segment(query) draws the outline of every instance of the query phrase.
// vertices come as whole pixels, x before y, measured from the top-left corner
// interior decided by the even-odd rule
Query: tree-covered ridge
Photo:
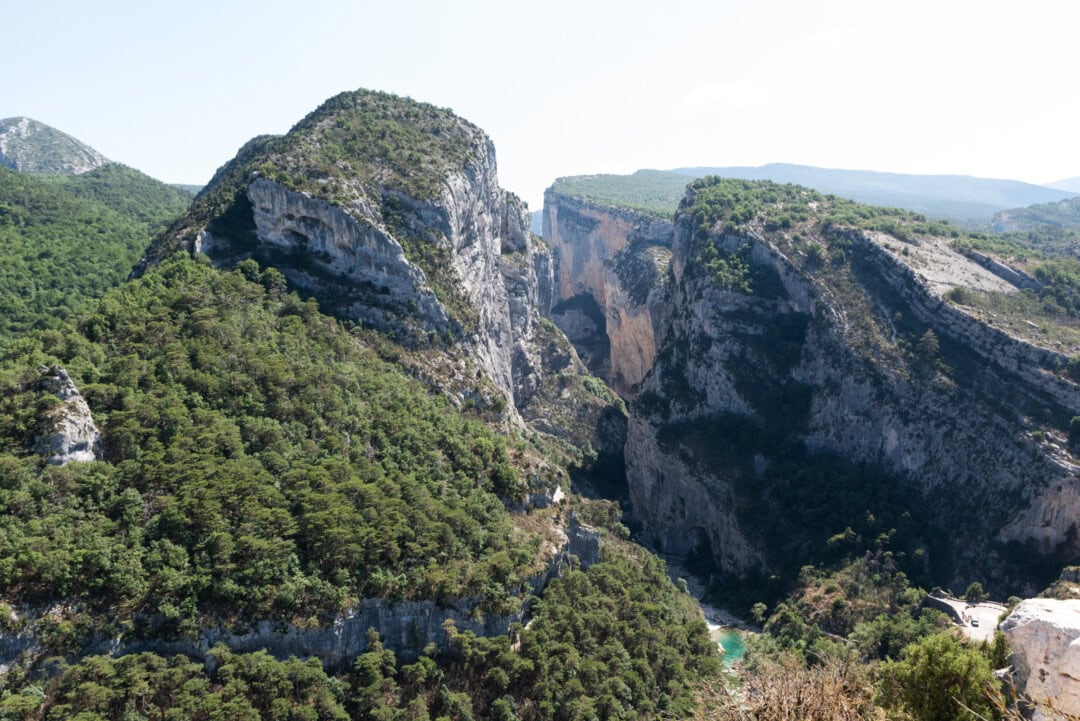
[[[607,174],[563,177],[556,180],[549,190],[554,194],[577,198],[601,205],[632,210],[661,219],[670,219],[684,196],[687,186],[691,179],[681,174],[666,171],[640,170],[631,175],[617,175]]]
[[[961,235],[958,229],[943,221],[930,221],[923,215],[900,209],[871,206],[831,195],[825,195],[801,186],[763,181],[734,180],[712,176],[692,182],[680,209],[691,215],[700,229],[706,230],[719,222],[735,224],[758,222],[768,229],[789,229],[797,224],[812,221],[816,223],[852,227],[889,233],[902,240],[918,236],[942,236],[955,238]]]
[[[179,256],[143,278],[112,291],[73,329],[49,331],[16,342],[4,358],[0,407],[0,526],[0,596],[9,601],[78,600],[101,611],[145,610],[188,624],[204,613],[221,617],[305,619],[312,614],[333,613],[363,597],[447,599],[476,594],[493,610],[512,611],[521,600],[511,595],[538,556],[538,537],[515,530],[500,498],[516,498],[521,483],[507,442],[381,360],[314,305],[285,292],[282,275],[247,262],[234,272],[221,272]],[[63,363],[78,382],[105,437],[105,462],[46,468],[27,449],[53,399],[34,388],[40,363]]]
[[[386,721],[424,721],[430,719],[552,721],[564,719],[621,719],[686,718],[694,708],[693,690],[698,679],[715,676],[719,667],[716,648],[698,611],[665,575],[662,562],[633,547],[608,548],[602,561],[585,571],[575,570],[550,584],[527,627],[516,626],[509,636],[483,637],[453,631],[450,650],[431,649],[414,663],[402,664],[372,636],[368,651],[357,658],[349,671],[332,677],[314,660],[275,660],[263,652],[237,655],[220,646],[212,652],[216,667],[211,671],[180,656],[168,659],[148,653],[112,658],[97,655],[67,667],[52,679],[10,675],[6,678],[8,694],[0,703],[8,718],[77,718],[89,721],[117,718],[165,718],[175,721],[218,718],[259,719],[380,719]]]
[[[83,311],[89,302],[124,279],[154,232],[187,207],[183,194],[123,166],[111,165],[81,176],[41,176],[22,174],[0,167],[0,342],[32,328],[53,327]],[[121,200],[133,195],[134,200]]]
[[[707,236],[721,227],[735,228],[749,226],[767,232],[781,231],[786,242],[793,243],[803,257],[805,266],[834,285],[850,279],[850,273],[841,273],[851,257],[850,239],[841,231],[851,228],[887,233],[903,243],[914,244],[929,239],[948,239],[952,248],[962,253],[985,253],[1003,258],[1032,277],[1039,287],[1015,291],[988,291],[959,286],[945,294],[946,299],[969,309],[984,321],[1002,326],[1007,332],[1036,344],[1080,348],[1080,271],[1071,242],[1059,233],[1013,233],[1002,235],[962,231],[947,223],[927,220],[924,216],[902,210],[869,206],[792,185],[779,185],[771,182],[707,178],[693,182],[681,210],[689,216],[704,238],[700,245],[700,264],[723,286],[745,292],[755,292],[746,279],[750,269],[746,261],[716,248],[714,239]],[[909,253],[900,244],[901,257]]]
[[[1000,212],[994,216],[993,227],[999,231],[1031,231],[1043,228],[1053,228],[1063,230],[1080,230],[1080,198],[1074,197],[1056,202],[1037,204]]]
[[[184,212],[191,203],[192,193],[159,181],[139,171],[119,163],[110,163],[86,173],[73,176],[44,176],[43,178],[77,197],[98,202],[124,216],[144,224],[154,233],[158,232]]]

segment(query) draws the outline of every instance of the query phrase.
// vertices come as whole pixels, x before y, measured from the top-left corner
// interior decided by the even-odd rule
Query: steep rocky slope
[[[629,398],[653,364],[664,311],[663,298],[670,253],[672,226],[668,220],[640,211],[617,207],[573,195],[573,189],[557,183],[545,193],[544,236],[558,255],[557,291],[551,316],[574,344],[591,369],[606,379],[612,387]]]
[[[893,548],[924,582],[958,583],[975,578],[1016,588],[1043,583],[1060,560],[1078,555],[1075,524],[1080,510],[1079,466],[1066,441],[1067,420],[1080,410],[1080,391],[1068,370],[1077,348],[1066,331],[1056,335],[1003,309],[1030,277],[997,258],[954,249],[955,229],[900,212],[870,208],[791,186],[710,179],[694,183],[674,220],[670,283],[652,299],[655,356],[632,404],[626,447],[628,479],[634,518],[645,538],[666,552],[693,557],[731,576],[791,574],[802,564],[876,544]],[[610,268],[630,234],[632,214],[550,194],[545,212],[558,253],[562,296],[587,294],[599,300],[605,316],[641,310],[639,305],[611,309]],[[1001,299],[993,313],[971,299],[985,297]]]
[[[548,246],[530,233],[526,205],[498,186],[494,147],[481,130],[447,111],[380,93],[356,92],[333,97],[282,137],[255,139],[215,176],[188,213],[152,245],[139,267],[140,273],[179,248],[208,256],[217,266],[231,267],[248,257],[280,269],[294,289],[316,298],[327,312],[388,334],[409,349],[437,348],[459,360],[449,384],[476,386],[475,366],[501,398],[479,389],[481,402],[508,406],[514,419],[534,395],[541,370],[536,337],[541,310],[552,302],[553,264]],[[458,390],[463,403],[473,390]]]
[[[0,120],[0,164],[16,171],[34,173],[76,175],[97,169],[109,161],[91,147],[72,137],[41,122],[25,117],[15,117]]]
[[[621,399],[588,371],[561,331],[540,313],[554,304],[554,256],[528,229],[526,207],[498,186],[492,144],[480,130],[448,112],[389,95],[361,91],[334,97],[283,137],[255,139],[222,170],[189,210],[154,241],[130,280],[54,331],[26,332],[0,358],[0,670],[11,671],[1,709],[59,716],[79,710],[112,718],[137,703],[126,677],[101,678],[104,669],[181,667],[180,654],[207,666],[194,676],[223,683],[234,659],[250,670],[296,667],[291,655],[305,656],[306,684],[324,682],[354,718],[427,717],[550,719],[604,708],[606,718],[685,717],[694,706],[694,681],[717,668],[717,654],[697,606],[666,577],[661,561],[627,540],[615,504],[575,496],[573,482],[592,483],[606,467],[621,474],[627,412]],[[286,690],[249,694],[264,716],[284,713]],[[86,674],[109,690],[94,699],[72,696],[64,687]],[[58,675],[43,660],[64,655],[71,664]]]

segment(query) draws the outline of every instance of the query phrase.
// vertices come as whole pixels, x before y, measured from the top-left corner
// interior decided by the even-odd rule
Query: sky
[[[284,132],[329,96],[360,87],[389,91],[451,109],[485,129],[496,143],[500,182],[539,210],[544,190],[557,176],[707,165],[756,165],[777,162],[913,173],[951,173],[1044,182],[1080,175],[1080,110],[1075,33],[1080,24],[1080,4],[1074,0],[885,2],[878,0],[692,0],[540,3],[451,0],[159,1],[73,0],[10,4],[1,55],[0,117],[28,115],[75,136],[108,156],[168,182],[202,184],[253,135]]]

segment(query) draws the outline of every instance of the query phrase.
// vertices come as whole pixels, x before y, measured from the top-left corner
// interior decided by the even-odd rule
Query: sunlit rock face
[[[1019,689],[1041,707],[1035,714],[1036,719],[1061,718],[1049,709],[1071,717],[1080,716],[1080,600],[1029,599],[1020,603],[1001,625],[1013,652],[1013,665]]]
[[[559,298],[552,315],[593,369],[632,403],[625,452],[632,513],[646,540],[667,553],[708,555],[724,574],[773,573],[774,561],[750,511],[787,515],[795,527],[806,507],[784,507],[790,491],[769,490],[784,482],[773,470],[794,451],[808,459],[835,458],[834,473],[865,475],[869,484],[887,484],[927,529],[934,529],[934,565],[942,583],[961,585],[974,577],[1033,590],[1046,582],[1024,568],[1027,554],[1075,557],[1080,498],[1077,466],[1057,423],[1080,411],[1079,388],[1058,371],[1068,361],[1063,352],[1016,337],[947,300],[954,288],[1009,293],[1028,287],[1032,278],[1001,263],[957,252],[947,238],[899,239],[887,233],[847,228],[784,230],[759,225],[702,227],[690,210],[693,190],[667,232],[668,255],[656,220],[548,191],[543,225],[557,255]],[[745,260],[757,285],[751,291],[723,286],[704,271],[704,244]],[[653,284],[635,288],[630,270],[644,267],[626,260],[650,247],[662,270]],[[921,334],[930,329],[941,339],[941,357],[922,362],[914,351]],[[843,248],[827,258],[812,259],[806,249]]]
[[[672,230],[672,223],[631,211],[599,206],[549,190],[546,194],[543,219],[544,233],[558,257],[558,293],[552,316],[575,345],[592,370],[602,376],[622,395],[631,397],[652,366],[663,321],[663,286],[667,279]]]

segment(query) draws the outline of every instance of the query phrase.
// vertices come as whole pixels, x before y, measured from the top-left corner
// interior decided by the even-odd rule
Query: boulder
[[[1038,705],[1035,718],[1055,718],[1049,709],[1074,717],[1080,714],[1080,600],[1028,599],[1019,604],[1001,625],[1014,654],[1014,666],[1018,688]]]

